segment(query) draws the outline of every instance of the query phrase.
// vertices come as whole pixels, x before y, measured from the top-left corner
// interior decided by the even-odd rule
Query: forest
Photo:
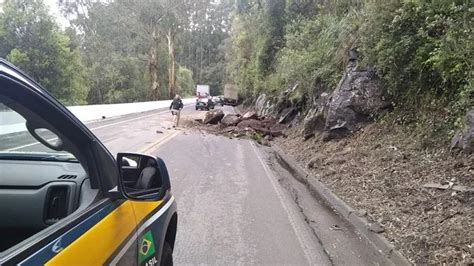
[[[374,69],[382,80],[397,114],[404,114],[399,123],[411,123],[416,117],[419,128],[434,123],[435,128],[445,132],[445,128],[460,124],[467,109],[473,106],[473,11],[473,2],[468,0],[205,0],[147,0],[141,1],[119,0],[100,1],[96,0],[58,1],[57,4],[69,25],[59,25],[42,0],[4,0],[0,17],[0,55],[27,72],[66,104],[96,104],[168,99],[178,92],[186,96],[194,95],[195,84],[209,84],[213,95],[221,94],[225,83],[238,85],[243,103],[252,103],[262,92],[273,97],[298,82],[298,89],[290,101],[307,109],[314,94],[335,89],[351,54],[357,53],[358,67]]]
[[[67,25],[60,25],[50,13],[46,4],[40,0],[5,0],[0,15],[0,57],[5,58],[29,74],[65,104],[99,104],[168,99],[179,93],[185,96],[194,95],[195,83],[210,84],[213,94],[217,94],[221,88],[224,74],[224,53],[222,43],[227,38],[230,24],[229,5],[206,0],[192,1],[185,0],[135,1],[120,0],[114,1],[100,1],[88,0],[55,2],[63,15],[68,21]]]

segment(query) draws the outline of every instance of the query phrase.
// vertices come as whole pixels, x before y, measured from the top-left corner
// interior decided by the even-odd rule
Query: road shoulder
[[[276,145],[273,145],[273,150],[282,165],[290,171],[295,179],[302,183],[317,197],[323,201],[326,205],[334,210],[344,221],[352,226],[359,235],[363,237],[383,256],[396,265],[410,265],[411,263],[399,252],[395,248],[383,235],[375,233],[370,230],[371,224],[368,220],[347,204],[336,195],[325,185],[319,181],[304,169],[292,158],[288,155]]]

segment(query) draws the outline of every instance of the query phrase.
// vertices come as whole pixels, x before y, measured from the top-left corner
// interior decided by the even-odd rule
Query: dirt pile
[[[378,222],[383,228],[383,234],[390,241],[408,258],[416,264],[469,264],[474,262],[474,155],[454,155],[445,148],[431,151],[420,150],[419,145],[401,130],[385,125],[375,123],[347,138],[337,141],[324,142],[319,138],[313,138],[306,141],[301,137],[301,129],[294,128],[288,131],[288,139],[275,139],[275,143],[292,156],[347,203],[371,220]]]

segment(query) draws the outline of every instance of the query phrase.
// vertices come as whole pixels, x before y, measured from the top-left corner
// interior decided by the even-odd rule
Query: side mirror
[[[120,175],[119,178],[119,189],[124,197],[133,200],[158,200],[162,199],[170,188],[170,182],[168,172],[165,164],[162,159],[152,156],[133,153],[118,153],[117,158],[117,163]]]

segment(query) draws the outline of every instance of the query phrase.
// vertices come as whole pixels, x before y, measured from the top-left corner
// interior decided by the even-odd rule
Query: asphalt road
[[[373,264],[386,265],[391,263],[379,255],[377,251],[352,232],[351,227],[344,224],[334,212],[322,204],[307,191],[305,186],[294,180],[288,172],[277,163],[270,150],[248,140],[232,139],[207,134],[196,130],[172,129],[171,114],[166,110],[159,110],[91,123],[87,125],[103,142],[112,153],[123,152],[137,152],[154,154],[164,159],[170,173],[173,193],[178,201],[178,230],[174,256],[175,264],[190,264],[233,265],[237,264],[322,265],[362,265]],[[205,112],[195,111],[193,106],[186,106],[182,113],[183,120],[201,117]],[[35,144],[26,142],[21,145],[7,148],[14,150],[32,149]],[[226,113],[233,112],[232,107],[224,107]]]

